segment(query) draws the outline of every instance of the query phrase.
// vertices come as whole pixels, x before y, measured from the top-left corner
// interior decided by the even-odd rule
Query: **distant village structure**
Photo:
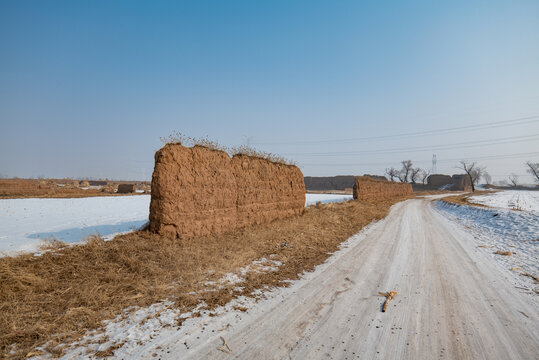
[[[451,176],[447,175],[439,174],[433,174],[428,177],[426,186],[422,184],[414,184],[414,188],[419,185],[418,191],[422,186],[426,190],[442,190],[465,191],[472,191],[471,181],[468,175],[464,174],[460,174]]]
[[[412,185],[414,191],[430,190],[471,191],[471,182],[469,176],[465,174],[457,174],[452,176],[441,174],[435,174],[428,176],[426,184],[417,183]],[[356,176],[350,175],[338,175],[340,176],[326,177],[317,177],[307,176],[304,179],[306,191],[324,191],[337,190],[342,191],[351,190],[354,186]],[[389,181],[384,176],[364,174],[364,176],[379,180]]]

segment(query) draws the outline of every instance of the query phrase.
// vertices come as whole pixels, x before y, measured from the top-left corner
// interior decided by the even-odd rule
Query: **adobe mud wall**
[[[305,205],[305,187],[301,171],[295,166],[273,163],[267,160],[238,154],[232,158],[225,152],[198,146],[188,148],[178,144],[169,144],[155,153],[155,166],[152,178],[150,212],[150,231],[171,237],[186,238],[202,235],[218,234],[253,224],[259,224],[302,213]]]
[[[381,199],[409,195],[413,193],[411,184],[407,183],[401,183],[379,180],[364,176],[362,177],[356,177],[353,190],[353,198],[360,200],[370,200]]]
[[[437,174],[433,174],[428,176],[427,181],[427,185],[432,188],[434,189],[438,189],[445,186],[453,184],[453,181],[450,175]]]
[[[469,176],[465,174],[457,174],[452,176],[439,174],[432,174],[427,179],[427,188],[434,190],[440,190],[465,191],[471,191],[471,182]]]
[[[117,193],[124,193],[122,194],[134,193],[135,191],[135,185],[133,184],[119,184],[117,189]]]
[[[452,184],[451,190],[464,191],[468,192],[472,191],[471,181],[469,176],[467,174],[464,174],[460,175],[453,175],[452,178],[453,186]]]

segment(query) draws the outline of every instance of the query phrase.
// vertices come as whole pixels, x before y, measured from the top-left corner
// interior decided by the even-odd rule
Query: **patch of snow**
[[[217,281],[218,287],[219,288],[223,287],[223,285],[238,284],[245,280],[245,275],[250,272],[255,272],[260,273],[277,271],[282,264],[280,261],[263,258],[252,261],[254,262],[246,266],[241,268],[235,273],[229,273],[225,274],[222,278]],[[215,285],[215,282],[208,281],[205,285]]]
[[[505,190],[483,195],[470,196],[467,200],[473,203],[485,205],[491,207],[508,209],[526,211],[530,211],[539,213],[539,191],[523,190]]]
[[[461,225],[464,231],[472,234],[477,243],[477,247],[487,255],[507,269],[512,269],[521,274],[526,273],[539,276],[539,264],[537,260],[539,256],[539,214],[534,212],[516,211],[504,209],[490,209],[471,206],[450,204],[442,201],[436,201],[435,206],[436,210],[449,220]],[[520,285],[529,289],[539,289],[534,280],[526,276],[519,276]],[[497,255],[495,251],[509,251],[514,252],[512,256]]]
[[[44,239],[53,238],[69,243],[82,242],[87,236],[98,233],[107,239],[117,234],[135,230],[143,226],[148,221],[150,196],[145,194],[140,196],[75,198],[63,199],[36,198],[26,199],[0,199],[0,252],[11,254],[21,251],[35,251],[42,243]]]
[[[306,205],[304,206],[314,205],[318,202],[325,203],[329,203],[347,201],[353,199],[352,195],[329,194],[306,194]]]
[[[200,304],[194,311],[182,313],[177,309],[169,309],[166,302],[155,304],[149,307],[137,310],[135,314],[119,317],[115,320],[107,321],[105,332],[97,336],[91,333],[85,336],[80,342],[80,346],[66,351],[61,359],[90,359],[93,352],[106,349],[116,344],[124,344],[120,348],[114,351],[114,357],[119,359],[136,358],[153,358],[153,353],[160,353],[170,344],[183,344],[186,350],[195,349],[208,343],[218,334],[225,334],[245,319],[258,316],[296,292],[320,274],[346,254],[347,249],[356,245],[368,235],[376,222],[373,222],[341,244],[340,249],[323,263],[317,266],[314,271],[303,274],[299,280],[290,281],[290,287],[266,288],[254,292],[256,298],[240,296],[226,304],[211,311],[204,310],[205,304]],[[174,319],[179,317],[184,320],[181,326],[174,325]],[[200,317],[191,317],[191,315],[200,311]],[[105,338],[109,340],[99,345],[99,340]],[[84,345],[86,341],[94,342],[90,345]],[[256,312],[250,313],[256,307]]]

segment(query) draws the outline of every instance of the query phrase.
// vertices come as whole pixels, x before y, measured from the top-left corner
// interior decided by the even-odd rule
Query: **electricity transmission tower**
[[[432,159],[432,165],[431,174],[436,174],[437,172],[437,159],[436,154],[433,154]]]

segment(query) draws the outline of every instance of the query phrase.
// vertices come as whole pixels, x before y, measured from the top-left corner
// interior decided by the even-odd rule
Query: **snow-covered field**
[[[539,191],[515,190],[505,190],[503,191],[493,192],[489,194],[483,195],[472,196],[468,198],[469,202],[485,205],[491,207],[518,210],[539,212]]]
[[[97,233],[106,238],[111,237],[115,234],[134,230],[143,226],[148,219],[150,195],[145,195],[134,196],[97,197],[60,199],[40,199],[36,198],[24,199],[6,199],[0,200],[0,252],[12,253],[18,251],[31,251],[36,249],[44,239],[54,238],[69,243],[80,242],[88,236]]]
[[[80,242],[90,235],[97,233],[107,239],[112,237],[116,234],[135,230],[143,226],[148,220],[150,195],[141,195],[137,196],[126,196],[56,199],[0,199],[0,253],[6,253],[11,254],[18,251],[31,251],[37,249],[44,239],[55,239],[70,243]],[[351,199],[352,195],[312,194],[306,194],[306,206],[320,202],[325,203],[342,201]]]
[[[474,237],[478,249],[507,269],[511,269],[520,274],[531,274],[538,277],[539,271],[539,212],[533,211],[517,211],[499,208],[493,209],[470,206],[463,206],[451,204],[441,201],[436,201],[436,210],[447,219],[460,224],[463,229]],[[524,287],[531,290],[539,288],[532,278],[525,276],[521,276],[518,286]],[[513,256],[496,255],[495,251],[513,251]],[[500,201],[496,204],[504,205],[504,202]],[[502,196],[502,200],[510,198]]]
[[[351,195],[327,194],[306,194],[306,206],[313,205],[317,203],[317,202],[326,203],[338,202],[350,200],[354,197]]]

